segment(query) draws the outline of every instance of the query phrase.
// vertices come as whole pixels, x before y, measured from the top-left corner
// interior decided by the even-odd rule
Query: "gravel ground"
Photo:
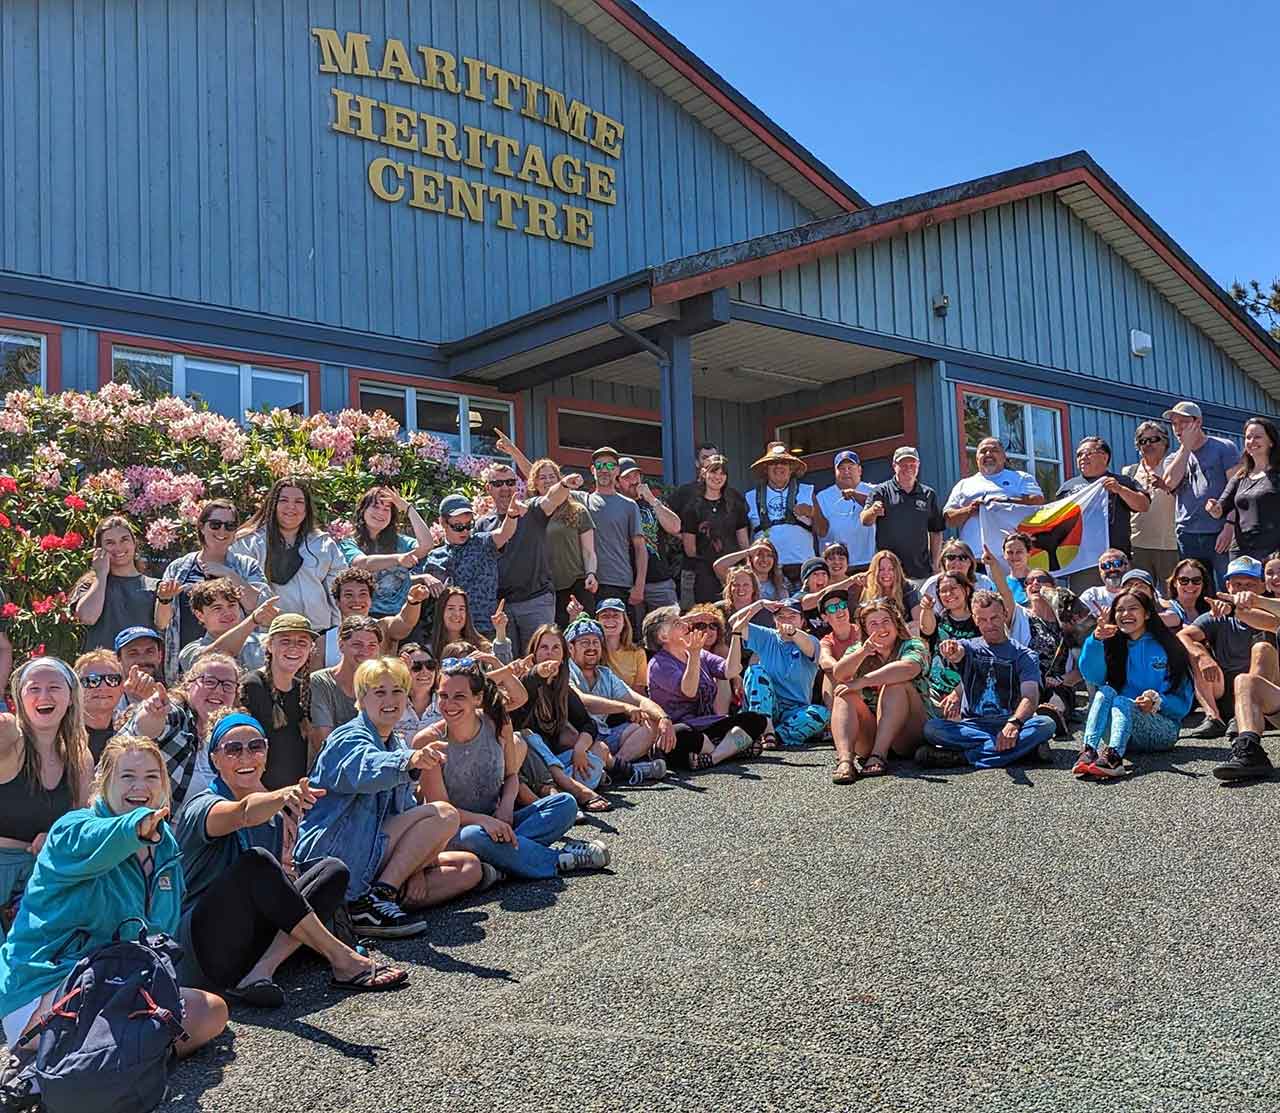
[[[278,1014],[236,1011],[227,1035],[176,1072],[174,1109],[214,1111],[473,1110],[605,1111],[1064,1110],[1273,1113],[1280,1101],[1279,857],[1276,820],[1280,783],[1225,788],[1208,774],[1226,748],[1186,741],[1168,758],[1139,757],[1137,774],[1116,784],[1077,783],[1068,772],[1074,750],[1059,742],[1054,764],[996,772],[920,771],[906,763],[894,775],[842,788],[829,784],[830,750],[801,751],[617,796],[601,836],[611,845],[615,871],[550,883],[509,885],[434,914],[426,936],[383,948],[413,970],[412,987],[398,994],[333,998],[314,962],[285,970],[290,1004]]]

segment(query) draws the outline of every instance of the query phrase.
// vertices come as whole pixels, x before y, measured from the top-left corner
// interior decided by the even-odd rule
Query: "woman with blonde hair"
[[[644,648],[636,644],[627,606],[623,600],[612,598],[599,603],[596,610],[596,620],[604,631],[605,664],[610,668],[632,689],[646,695],[648,688],[648,656]]]
[[[921,601],[919,591],[907,580],[901,562],[895,554],[888,550],[880,550],[873,555],[864,579],[860,603],[865,604],[880,599],[888,599],[894,603],[904,617],[913,636],[918,633]]]
[[[117,655],[112,650],[98,649],[81,654],[74,662],[73,669],[80,683],[82,715],[86,731],[88,748],[94,763],[114,732],[114,716],[124,690],[125,672]]]
[[[594,520],[582,501],[571,494],[552,514],[546,530],[547,549],[556,600],[555,622],[563,627],[570,621],[569,602],[572,598],[589,613],[594,610],[599,585],[596,573],[597,559],[595,548]],[[544,457],[535,461],[525,469],[529,485],[536,495],[545,496],[562,477],[561,468],[555,461]],[[526,647],[520,646],[517,651],[522,653]]]

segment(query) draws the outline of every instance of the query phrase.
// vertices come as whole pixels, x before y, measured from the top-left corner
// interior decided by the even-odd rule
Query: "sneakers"
[[[424,920],[403,910],[397,900],[395,890],[383,882],[375,882],[366,894],[347,905],[351,923],[357,934],[374,938],[403,938],[421,934],[427,926]]]
[[[633,762],[631,766],[631,774],[626,784],[630,787],[634,787],[647,783],[661,781],[667,776],[668,768],[665,760],[660,758],[655,760]]]
[[[1047,741],[1038,744],[1033,756],[1034,761],[1040,764],[1054,764],[1053,750],[1051,744]]]
[[[1124,763],[1123,757],[1110,747],[1104,747],[1099,757],[1091,765],[1088,771],[1095,776],[1112,778],[1123,777],[1127,772]]]
[[[1084,746],[1071,770],[1072,774],[1077,776],[1088,775],[1094,762],[1098,760],[1098,752],[1089,746]]]
[[[1224,737],[1227,733],[1227,726],[1221,719],[1214,717],[1208,717],[1199,726],[1187,732],[1186,737],[1201,740],[1210,740]]]
[[[41,1107],[41,1096],[35,1085],[34,1073],[31,1069],[31,1060],[21,1060],[15,1055],[10,1054],[4,1066],[0,1071],[0,1113],[33,1113]]]
[[[1236,737],[1231,748],[1231,757],[1213,769],[1213,774],[1218,780],[1233,781],[1260,778],[1270,776],[1274,768],[1259,740],[1258,735],[1250,732],[1243,732]]]
[[[914,755],[915,764],[928,768],[942,768],[953,767],[965,764],[963,756],[960,751],[932,745],[927,743],[918,747]]]
[[[559,853],[558,870],[563,873],[585,869],[603,869],[609,865],[611,858],[608,847],[603,842],[595,841],[564,840]]]
[[[484,892],[501,882],[505,882],[508,878],[506,873],[500,869],[487,862],[481,862],[482,879],[475,889],[474,892]]]

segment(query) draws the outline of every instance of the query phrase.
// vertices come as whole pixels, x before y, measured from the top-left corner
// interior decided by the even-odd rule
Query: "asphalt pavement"
[[[322,967],[307,960],[283,972],[290,1003],[278,1013],[235,1010],[227,1035],[178,1069],[171,1109],[216,1111],[619,1111],[1049,1111],[1273,1113],[1280,1105],[1280,782],[1224,787],[1209,775],[1226,745],[1186,741],[1167,757],[1138,756],[1134,776],[1115,783],[1079,783],[1069,774],[1073,748],[1056,742],[1055,764],[989,772],[895,767],[892,775],[841,787],[830,785],[831,750],[805,749],[617,795],[600,833],[613,850],[612,870],[545,883],[510,884],[432,914],[427,935],[379,948],[413,970],[412,986],[398,994],[331,996]],[[1266,745],[1280,764],[1280,738]]]

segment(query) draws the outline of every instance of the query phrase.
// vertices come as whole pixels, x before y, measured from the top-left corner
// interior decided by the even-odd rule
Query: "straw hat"
[[[794,476],[801,477],[807,472],[807,465],[803,460],[791,453],[783,442],[775,441],[768,444],[764,454],[751,465],[751,470],[758,475],[764,475],[763,469],[772,463],[784,462],[791,466]]]

